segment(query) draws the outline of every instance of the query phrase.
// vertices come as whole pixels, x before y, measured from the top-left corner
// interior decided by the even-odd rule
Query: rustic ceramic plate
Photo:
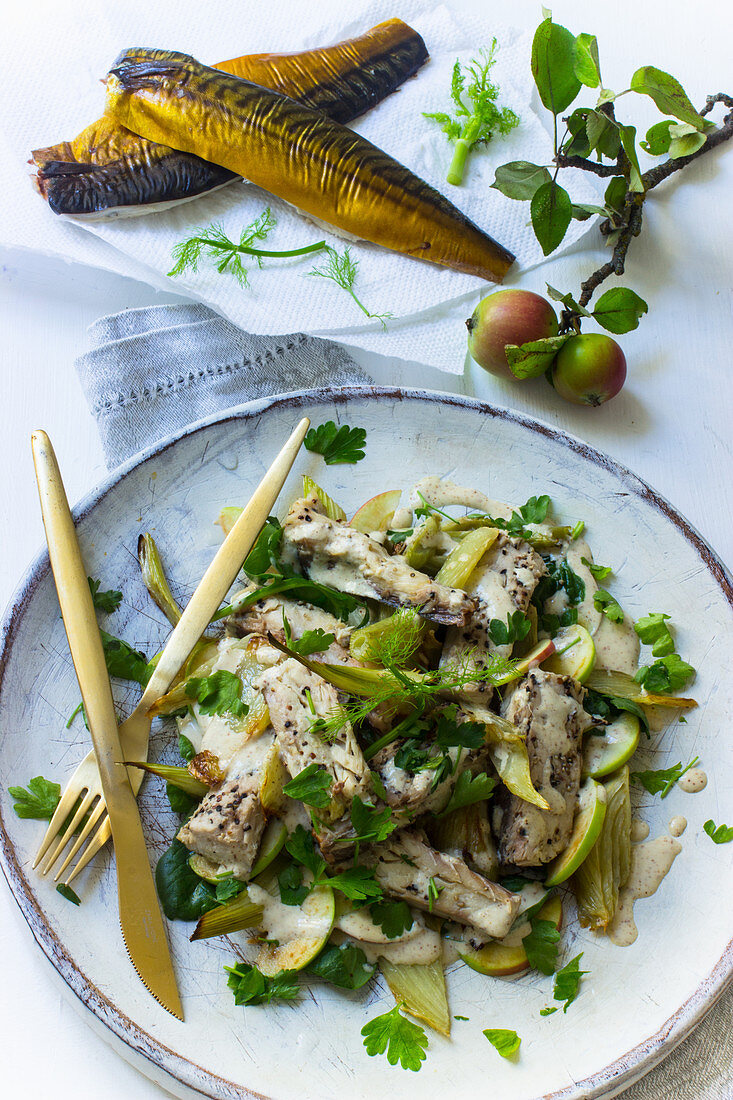
[[[198,425],[135,459],[92,494],[75,512],[89,574],[124,592],[124,603],[108,627],[152,655],[166,639],[166,625],[141,588],[135,556],[138,533],[152,531],[182,599],[191,591],[220,539],[213,521],[222,505],[243,503],[299,416],[306,411],[316,424],[332,418],[368,429],[367,457],[356,466],[325,466],[319,457],[303,452],[282,499],[296,494],[300,474],[308,470],[348,511],[378,491],[410,484],[426,473],[439,473],[515,503],[546,491],[563,520],[585,519],[597,560],[614,566],[613,592],[634,617],[658,609],[672,614],[681,651],[699,670],[693,691],[703,705],[660,737],[655,767],[698,755],[711,780],[705,792],[689,796],[676,788],[664,802],[646,796],[641,812],[658,836],[675,813],[690,819],[681,854],[655,897],[637,904],[638,942],[620,949],[569,924],[564,936],[563,959],[584,951],[582,992],[567,1014],[538,1015],[551,1000],[551,979],[535,976],[512,981],[487,979],[460,965],[449,976],[451,1011],[471,1019],[456,1023],[451,1041],[431,1034],[428,1057],[418,1078],[365,1053],[359,1032],[366,1021],[392,1004],[383,988],[349,995],[324,986],[305,993],[296,1006],[235,1008],[222,967],[233,959],[227,943],[188,943],[189,926],[171,927],[172,947],[186,1014],[185,1025],[168,1016],[145,992],[128,960],[119,931],[109,853],[91,868],[79,887],[84,903],[77,909],[29,870],[43,825],[15,817],[6,788],[40,774],[64,782],[88,747],[82,723],[65,725],[79,698],[46,555],[33,564],[5,619],[0,706],[0,791],[2,858],[5,875],[41,947],[101,1028],[139,1067],[182,1096],[191,1089],[210,1097],[370,1097],[388,1093],[394,1100],[483,1094],[487,1086],[502,1099],[609,1097],[654,1065],[691,1029],[726,986],[731,970],[731,907],[720,902],[733,894],[731,850],[714,845],[701,829],[706,818],[724,819],[733,781],[729,660],[733,636],[732,585],[719,560],[681,516],[634,475],[581,443],[535,421],[464,398],[391,389],[304,393],[261,401]],[[141,801],[151,852],[160,853],[176,827],[156,784],[148,784]],[[523,1039],[517,1063],[502,1060],[480,1033],[486,1027],[514,1028]],[[152,752],[166,754],[166,734],[158,732]]]

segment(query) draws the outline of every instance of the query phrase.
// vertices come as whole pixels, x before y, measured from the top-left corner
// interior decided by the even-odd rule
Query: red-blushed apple
[[[613,398],[623,387],[627,373],[626,359],[621,348],[617,342],[605,334],[580,334],[569,339],[560,350],[552,367],[552,385],[561,396],[572,403],[597,406]]]
[[[482,367],[491,373],[512,380],[516,380],[509,367],[504,348],[508,344],[518,345],[557,335],[558,321],[552,306],[541,296],[529,291],[517,289],[506,289],[492,293],[481,301],[466,324],[469,331],[468,348],[473,359]]]

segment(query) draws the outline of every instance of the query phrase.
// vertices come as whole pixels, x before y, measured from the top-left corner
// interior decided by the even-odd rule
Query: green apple
[[[603,730],[604,737],[591,732],[586,737],[583,750],[583,775],[597,779],[617,770],[620,766],[627,762],[636,750],[640,734],[640,722],[632,713],[624,712]]]
[[[570,676],[582,682],[589,676],[594,666],[596,654],[594,642],[588,630],[577,623],[559,630],[554,639],[555,652],[543,662],[543,668],[556,674]]]
[[[252,868],[250,877],[254,878],[270,865],[282,849],[288,836],[288,829],[283,821],[273,818],[268,823],[263,834],[255,863]]]
[[[359,508],[350,522],[350,526],[365,534],[373,532],[386,530],[399,503],[402,491],[398,489],[383,492],[369,499]]]
[[[529,961],[522,944],[509,946],[497,941],[486,944],[482,948],[459,954],[461,958],[471,968],[483,974],[497,976],[507,976],[521,972],[529,968]],[[537,918],[553,922],[559,931],[562,923],[562,901],[558,896],[552,896],[539,911]]]
[[[299,907],[287,906],[274,896],[266,907],[262,923],[265,936],[277,942],[262,944],[255,963],[262,973],[270,978],[283,970],[301,970],[318,955],[329,939],[335,918],[335,906],[333,890],[329,886],[321,885],[312,890]]]
[[[555,886],[567,880],[578,868],[586,858],[599,836],[606,813],[606,794],[604,786],[589,776],[581,786],[578,798],[578,806],[574,820],[572,833],[567,848],[548,865],[545,886]]]

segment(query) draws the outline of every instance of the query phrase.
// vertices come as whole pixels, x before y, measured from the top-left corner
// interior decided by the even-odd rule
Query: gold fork
[[[273,462],[210,564],[164,648],[142,696],[133,712],[118,728],[125,760],[146,760],[151,721],[148,712],[156,700],[165,694],[225,597],[267,518],[291,469],[309,426],[309,418],[303,418]],[[89,815],[57,872],[53,881],[58,881],[78,852],[80,856],[65,881],[69,884],[105,844],[111,833],[94,752],[90,751],[69,781],[51,820],[33,864],[34,869],[46,858],[38,873],[46,875],[58,860],[86,815]],[[40,430],[31,436],[35,463],[47,437]],[[133,791],[137,794],[144,774],[139,768],[128,772]],[[73,815],[66,826],[66,820],[73,810]]]

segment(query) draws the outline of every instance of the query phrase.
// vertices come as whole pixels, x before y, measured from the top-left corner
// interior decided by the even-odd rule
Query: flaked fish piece
[[[508,933],[522,899],[470,869],[462,859],[438,851],[430,846],[424,833],[415,829],[405,829],[395,834],[382,844],[373,847],[368,858],[374,861],[375,877],[386,893],[407,902],[413,906],[478,929],[489,937],[502,938]]]
[[[519,867],[534,867],[547,863],[566,847],[571,834],[580,781],[582,732],[592,721],[583,708],[584,688],[571,677],[536,669],[528,673],[504,701],[501,713],[525,735],[533,785],[551,807],[543,810],[511,794],[499,815],[500,857],[503,862]]]
[[[178,839],[191,851],[203,856],[219,868],[220,873],[225,874],[230,872],[238,879],[246,880],[256,859],[265,822],[265,816],[259,797],[259,780],[257,772],[229,779],[206,795],[192,816],[178,832]]]
[[[471,663],[479,668],[485,667],[487,656],[511,657],[512,645],[495,645],[489,634],[489,626],[492,618],[506,623],[508,616],[518,610],[525,615],[539,580],[547,571],[544,561],[525,540],[511,537],[502,532],[483,556],[472,577],[467,592],[475,599],[476,608],[469,622],[463,627],[450,629],[447,633],[440,664],[459,662],[471,651]]]
[[[346,721],[339,730],[335,742],[325,742],[312,728],[318,718],[326,719],[339,709],[338,693],[334,687],[293,659],[287,659],[262,673],[259,682],[269,709],[271,722],[276,734],[282,759],[292,778],[311,764],[318,764],[333,776],[332,799],[332,816],[339,816],[357,793],[362,799],[369,788],[369,770],[350,724]]]
[[[305,632],[320,629],[325,633],[333,634],[336,642],[342,650],[348,650],[351,627],[324,610],[302,601],[289,599],[279,594],[260,598],[252,605],[241,610],[236,610],[225,620],[227,632],[231,635],[241,637],[251,634],[267,635],[272,634],[283,644],[286,640],[284,625],[284,615],[287,620],[293,639],[300,640]],[[234,596],[232,602],[235,608],[238,600],[256,589],[256,585],[249,585]]]
[[[401,555],[391,555],[377,542],[346,524],[332,520],[323,514],[318,498],[296,500],[283,525],[282,551],[284,560],[313,580],[359,597],[374,599],[396,607],[410,607],[431,621],[461,626],[473,611],[474,603],[463,591],[439,584],[427,575],[411,568]]]

